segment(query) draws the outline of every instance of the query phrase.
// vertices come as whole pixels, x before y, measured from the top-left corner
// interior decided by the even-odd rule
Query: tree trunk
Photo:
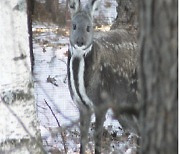
[[[30,52],[30,47],[28,30],[27,17],[27,2],[18,0],[8,0],[0,2],[0,17],[1,18],[0,25],[0,32],[1,36],[0,43],[0,77],[0,122],[1,120],[0,128],[0,153],[9,153],[7,154],[16,153],[21,154],[28,153],[39,154],[44,152],[40,142],[39,133],[37,129],[37,123],[35,109],[35,102],[33,94],[33,85],[31,75]]]
[[[59,1],[57,0],[46,0],[45,6],[47,12],[48,11],[51,15],[52,21],[57,24],[58,24],[62,23],[60,22],[65,23],[65,16],[64,12],[60,12],[59,5]]]
[[[139,0],[139,4],[140,10],[139,14],[140,22],[140,50],[141,54],[140,65],[141,89],[142,99],[141,101],[142,105],[140,118],[141,128],[141,154],[176,154],[177,152],[177,109],[178,109],[177,104],[177,0],[170,1],[168,0],[163,0],[159,1],[153,0]]]
[[[138,0],[116,0],[118,4],[117,8],[117,12],[118,14],[115,22],[112,26],[112,29],[121,28],[129,30],[134,30],[138,29]]]
[[[32,73],[33,72],[34,60],[33,48],[32,37],[32,16],[34,12],[34,0],[27,0],[27,12],[28,26],[29,40],[30,54],[31,68]]]

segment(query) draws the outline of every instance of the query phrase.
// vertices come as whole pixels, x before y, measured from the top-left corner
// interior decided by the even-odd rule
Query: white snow
[[[55,126],[57,126],[57,123],[52,115],[51,111],[50,110],[45,103],[45,99],[47,102],[51,107],[53,109],[61,124],[62,125],[66,124],[66,125],[71,123],[70,119],[71,120],[75,120],[78,119],[78,113],[77,109],[73,103],[72,102],[69,92],[67,82],[67,70],[66,65],[67,57],[64,55],[67,50],[67,46],[63,47],[60,49],[53,49],[53,47],[49,47],[45,48],[46,52],[42,52],[42,47],[36,44],[34,47],[35,64],[34,71],[35,91],[35,95],[38,107],[37,109],[38,111],[38,116],[40,119],[42,125]],[[48,76],[55,79],[56,81],[57,86],[53,85],[52,83],[48,83],[47,80]],[[59,113],[62,112],[62,114]],[[63,114],[64,116],[61,115]]]

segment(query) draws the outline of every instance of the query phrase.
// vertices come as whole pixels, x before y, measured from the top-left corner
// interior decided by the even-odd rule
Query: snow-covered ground
[[[35,60],[34,71],[35,93],[37,108],[38,117],[40,125],[41,134],[43,139],[43,143],[45,147],[49,153],[65,153],[65,149],[67,149],[67,153],[78,153],[80,144],[79,143],[79,139],[80,135],[79,130],[79,122],[78,124],[79,114],[75,104],[72,101],[70,95],[67,82],[67,55],[68,45],[69,41],[68,36],[69,33],[67,28],[59,28],[52,24],[45,24],[34,22],[33,25],[33,49]],[[113,114],[110,109],[106,116],[106,120],[104,124],[104,134],[103,138],[104,148],[103,153],[124,153],[128,154],[133,153],[135,146],[132,142],[133,135],[128,137],[122,135],[123,132],[120,125],[117,121],[113,119]],[[108,13],[104,14],[104,18],[108,20],[108,23],[112,24],[112,22],[116,16],[116,13],[112,13],[116,6],[115,2],[110,5],[111,9]],[[92,124],[89,133],[89,145],[88,147],[89,153],[92,153],[93,145],[93,124],[95,120],[94,116],[92,116]],[[102,7],[104,7],[106,3],[104,3]]]
[[[54,131],[57,133],[58,127],[57,119],[60,124],[62,128],[72,125],[71,130],[73,131],[77,131],[79,135],[78,122],[79,114],[75,104],[72,101],[69,91],[67,81],[67,64],[66,66],[67,58],[68,42],[68,37],[63,36],[59,36],[59,34],[54,33],[52,29],[56,29],[56,26],[50,27],[48,32],[36,33],[36,30],[39,29],[36,24],[33,29],[34,33],[33,43],[35,61],[34,70],[35,95],[37,105],[37,109],[38,117],[40,124],[41,134],[48,144],[53,146],[55,144],[51,133]],[[104,124],[105,128],[111,133],[116,132],[119,137],[122,133],[121,127],[117,121],[112,119],[113,112],[109,111],[106,116],[106,120]],[[57,145],[60,150],[62,148],[62,144],[59,144],[59,140]],[[74,146],[71,150],[75,148],[79,147],[79,145],[74,144]],[[96,120],[93,115],[92,117],[92,123]],[[39,27],[44,28],[40,24]],[[55,114],[57,121],[55,118],[53,114]],[[45,28],[47,32],[47,27]],[[72,130],[73,126],[75,128]],[[54,139],[57,140],[57,138]]]

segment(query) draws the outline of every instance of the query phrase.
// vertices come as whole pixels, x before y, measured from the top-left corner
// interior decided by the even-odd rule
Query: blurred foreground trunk
[[[127,30],[131,33],[137,34],[137,31],[139,31],[139,44],[138,45],[140,49],[140,69],[139,73],[141,100],[140,117],[139,117],[141,141],[140,149],[142,154],[156,154],[154,153],[163,154],[177,154],[177,111],[178,107],[177,102],[177,56],[178,58],[177,49],[177,0],[171,1],[165,0],[161,1],[149,0],[117,0],[118,5],[117,9],[118,15],[116,20],[111,29],[122,28]],[[140,22],[138,24],[138,17]]]
[[[141,126],[141,154],[177,154],[177,142],[178,138],[177,129],[177,112],[178,108],[177,95],[177,36],[177,0],[172,1],[166,0],[159,1],[151,0],[139,0],[140,10],[139,17],[140,15],[140,48],[141,54],[140,65],[141,89],[142,101],[141,99],[142,104],[140,120]]]
[[[29,37],[28,30],[27,9],[27,5],[26,1],[14,0],[10,0],[6,1],[1,1],[0,6],[0,16],[1,20],[0,25],[0,32],[1,36],[0,43],[0,83],[0,122],[1,120],[0,129],[0,153],[10,154],[12,153],[23,154],[28,153],[39,154],[44,153],[41,143],[40,137],[37,128],[37,123],[35,109],[35,104],[33,88],[33,84],[31,76],[30,49]]]

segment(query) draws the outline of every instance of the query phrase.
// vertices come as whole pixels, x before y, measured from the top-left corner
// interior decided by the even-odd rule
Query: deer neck
[[[92,109],[93,104],[86,92],[85,73],[89,67],[87,64],[90,60],[91,61],[93,53],[93,46],[92,43],[89,47],[84,50],[75,48],[75,47],[70,45],[69,48],[70,55],[69,56],[69,65],[70,81],[70,85],[73,95],[73,100],[78,103],[79,102],[84,104],[84,106],[89,107]],[[80,104],[79,106],[81,106]]]

